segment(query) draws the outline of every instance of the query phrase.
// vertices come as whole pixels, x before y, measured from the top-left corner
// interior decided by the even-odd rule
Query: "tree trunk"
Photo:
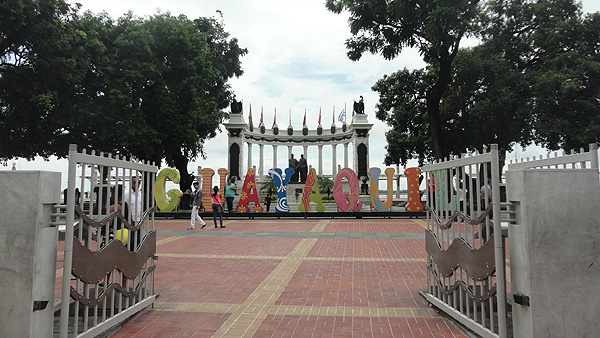
[[[178,153],[173,159],[174,165],[178,170],[180,174],[180,190],[183,192],[191,188],[192,183],[194,179],[194,175],[189,174],[187,167],[189,162],[188,158]]]
[[[435,84],[428,90],[426,94],[429,129],[432,140],[432,146],[436,159],[440,160],[448,155],[448,151],[445,145],[445,139],[443,131],[443,123],[440,112],[440,103],[451,81],[451,67],[452,59],[449,55],[440,59],[438,78]]]

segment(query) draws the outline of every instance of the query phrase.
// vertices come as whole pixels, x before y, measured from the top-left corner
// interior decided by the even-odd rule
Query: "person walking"
[[[225,187],[225,198],[227,203],[228,211],[230,214],[232,212],[233,208],[233,202],[235,197],[235,193],[237,188],[235,184],[231,182],[233,181],[229,178]]]
[[[202,194],[199,188],[199,182],[193,182],[194,192],[189,194],[192,196],[192,210],[191,215],[190,226],[187,230],[195,230],[195,222],[196,220],[200,221],[202,225],[201,229],[204,229],[207,225],[205,221],[199,216],[199,212],[202,207]]]
[[[222,196],[219,192],[219,187],[214,185],[213,192],[211,195],[212,203],[213,217],[215,228],[218,228],[217,223],[217,215],[219,215],[220,223],[220,228],[226,228],[223,224],[223,200]]]

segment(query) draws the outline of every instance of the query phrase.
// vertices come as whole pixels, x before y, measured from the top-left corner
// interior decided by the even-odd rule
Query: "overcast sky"
[[[290,108],[292,113],[292,123],[295,129],[300,129],[305,110],[309,129],[316,129],[320,108],[322,112],[322,124],[326,129],[331,125],[334,106],[336,116],[346,104],[350,118],[353,100],[357,100],[361,94],[365,102],[365,112],[373,126],[370,138],[370,166],[384,168],[385,138],[386,125],[375,119],[374,112],[378,97],[370,88],[382,76],[403,68],[421,68],[424,64],[416,51],[408,50],[392,61],[385,61],[381,56],[365,54],[359,62],[352,62],[347,58],[344,43],[350,36],[346,13],[335,14],[326,10],[323,0],[284,1],[270,0],[253,0],[237,1],[227,0],[181,1],[141,0],[79,0],[83,10],[90,10],[96,13],[105,11],[115,19],[130,10],[137,16],[153,15],[158,10],[176,15],[183,14],[190,18],[215,16],[218,9],[222,12],[226,31],[239,40],[240,46],[248,49],[248,54],[242,58],[243,75],[238,79],[231,80],[230,84],[238,99],[244,101],[244,119],[248,121],[248,110],[251,103],[254,126],[258,125],[262,107],[265,123],[268,128],[272,126],[275,108],[277,111],[277,122],[280,128],[287,127]],[[227,132],[223,132],[205,144],[207,160],[200,158],[189,164],[188,171],[195,172],[198,165],[215,169],[227,166]],[[35,161],[18,160],[9,162],[8,170],[15,161],[18,169],[66,170],[66,161]],[[324,174],[331,174],[331,147],[324,147]],[[583,2],[585,12],[600,11],[600,0],[587,0]],[[278,148],[279,168],[287,165],[287,149]],[[312,146],[309,150],[308,162],[316,167],[317,159],[317,148]],[[270,147],[265,147],[265,171],[272,165],[272,155]],[[337,163],[343,165],[343,151],[338,146]],[[258,166],[258,146],[253,150],[254,164]],[[294,153],[302,153],[302,147],[294,147]],[[66,187],[66,171],[63,175],[63,186]]]

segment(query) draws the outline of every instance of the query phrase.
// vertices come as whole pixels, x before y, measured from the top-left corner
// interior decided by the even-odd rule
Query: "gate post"
[[[515,337],[539,337],[554,336],[589,337],[596,336],[600,329],[598,318],[600,311],[600,234],[598,226],[600,218],[600,188],[597,169],[525,169],[506,172],[508,201],[514,203],[516,211],[516,224],[509,224],[509,237],[512,297],[514,301],[513,308],[513,328]]]
[[[57,228],[50,225],[53,205],[59,202],[61,174],[57,172],[29,171],[1,171],[0,176],[0,190],[2,194],[0,201],[0,265],[0,296],[2,302],[0,309],[0,337],[52,337],[53,331],[54,297],[57,250]]]

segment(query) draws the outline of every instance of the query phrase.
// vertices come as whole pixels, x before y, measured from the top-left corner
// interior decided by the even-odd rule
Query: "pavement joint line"
[[[413,222],[422,227],[425,229],[427,229],[427,220],[415,219],[417,220],[413,220]]]
[[[206,258],[219,259],[239,259],[282,260],[289,259],[287,260],[318,261],[331,261],[354,262],[427,262],[427,257],[419,258],[406,258],[384,257],[311,257],[309,256],[292,258],[288,256],[265,256],[259,255],[255,256],[249,255],[227,255],[205,254],[189,254],[167,253],[159,253],[158,257],[181,258],[201,258],[208,259]]]
[[[164,244],[178,240],[182,238],[184,238],[187,236],[172,236],[174,237],[170,237],[162,239],[156,241],[156,246]]]
[[[315,244],[319,240],[315,238],[306,238],[301,240],[260,285],[255,290],[240,307],[239,311],[233,313],[215,333],[214,337],[233,337],[233,332],[235,332],[235,337],[252,337],[256,332],[267,315],[268,305],[273,305],[283,292],[291,279]],[[250,327],[246,326],[246,329],[241,336],[239,331],[232,331],[240,325],[238,322],[244,314],[252,316],[255,320]],[[320,220],[311,230],[311,232],[318,232],[323,230],[329,222],[328,220]],[[250,313],[252,309],[259,309],[256,313]]]
[[[219,313],[225,313],[240,312],[240,318],[237,323],[243,322],[247,322],[252,318],[256,319],[265,315],[276,315],[323,316],[364,317],[375,318],[383,317],[388,318],[432,318],[437,316],[436,311],[431,308],[412,308],[406,307],[398,308],[376,307],[363,307],[321,306],[281,305],[249,306],[242,310],[243,304],[201,303],[156,302],[153,311],[180,312],[196,312]]]

